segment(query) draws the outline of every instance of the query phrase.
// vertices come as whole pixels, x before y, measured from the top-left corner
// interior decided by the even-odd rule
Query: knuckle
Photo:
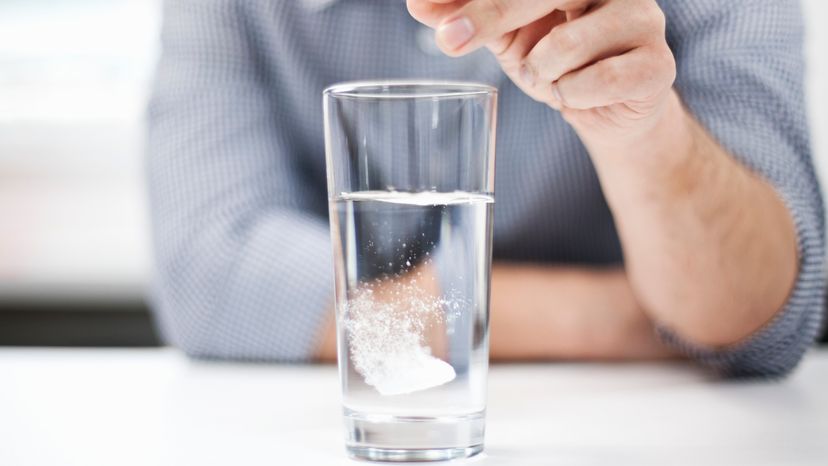
[[[642,25],[647,31],[662,32],[666,29],[666,17],[662,9],[658,5],[658,4],[651,0],[646,0],[640,9]]]
[[[675,82],[677,75],[677,67],[676,63],[675,58],[670,48],[665,46],[662,49],[660,53],[660,61],[663,65],[666,75],[669,81],[670,87]]]
[[[626,78],[626,74],[620,61],[621,60],[607,60],[602,63],[600,70],[600,79],[601,83],[605,88],[614,89],[619,87]]]
[[[651,47],[646,48],[648,51],[648,56],[647,67],[660,76],[670,75],[674,77],[676,73],[676,63],[675,58],[670,48],[666,44],[650,48]]]
[[[500,60],[510,60],[516,58],[514,52],[518,34],[517,31],[512,31],[493,41],[488,46],[492,53]]]

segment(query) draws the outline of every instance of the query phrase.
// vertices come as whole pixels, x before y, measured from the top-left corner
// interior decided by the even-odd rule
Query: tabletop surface
[[[245,465],[354,465],[344,454],[337,372],[333,366],[293,366],[192,362],[174,349],[107,350],[95,349],[0,349],[0,465],[107,465],[178,466]],[[477,465],[717,465],[828,465],[828,350],[812,351],[792,377],[780,382],[732,382],[715,380],[687,363],[608,364],[562,363],[493,366],[490,373],[485,453],[465,462]]]

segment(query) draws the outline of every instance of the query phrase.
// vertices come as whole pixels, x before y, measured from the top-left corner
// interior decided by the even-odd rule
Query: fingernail
[[[458,49],[469,41],[474,34],[474,26],[470,20],[464,16],[442,25],[438,28],[437,32],[438,40],[447,47],[452,50]]]

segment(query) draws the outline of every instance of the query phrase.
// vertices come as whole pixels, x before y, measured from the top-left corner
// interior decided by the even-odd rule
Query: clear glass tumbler
[[[338,358],[342,387],[347,451],[352,457],[378,461],[413,461],[444,460],[471,456],[483,450],[488,362],[488,323],[494,194],[496,89],[482,84],[446,82],[364,82],[339,84],[324,90],[326,154],[331,228],[335,259]]]

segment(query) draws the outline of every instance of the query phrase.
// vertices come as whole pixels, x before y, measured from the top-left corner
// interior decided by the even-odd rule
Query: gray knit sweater
[[[438,54],[431,34],[408,15],[403,0],[168,0],[164,9],[163,50],[149,112],[148,165],[157,271],[153,303],[165,337],[192,356],[287,361],[308,360],[333,295],[332,256],[328,229],[321,104],[321,89],[340,80],[415,78],[475,80],[495,85],[500,91],[496,176],[495,259],[560,264],[605,265],[622,263],[621,245],[595,172],[583,145],[557,112],[526,97],[502,73],[485,50],[457,60]],[[663,331],[664,338],[704,364],[728,375],[781,375],[791,371],[818,332],[823,301],[824,229],[823,203],[812,165],[803,94],[802,20],[797,0],[662,0],[668,23],[668,38],[679,65],[676,86],[686,104],[710,132],[741,161],[774,185],[795,218],[800,258],[799,278],[785,308],[774,321],[742,344],[718,351],[692,346]]]

